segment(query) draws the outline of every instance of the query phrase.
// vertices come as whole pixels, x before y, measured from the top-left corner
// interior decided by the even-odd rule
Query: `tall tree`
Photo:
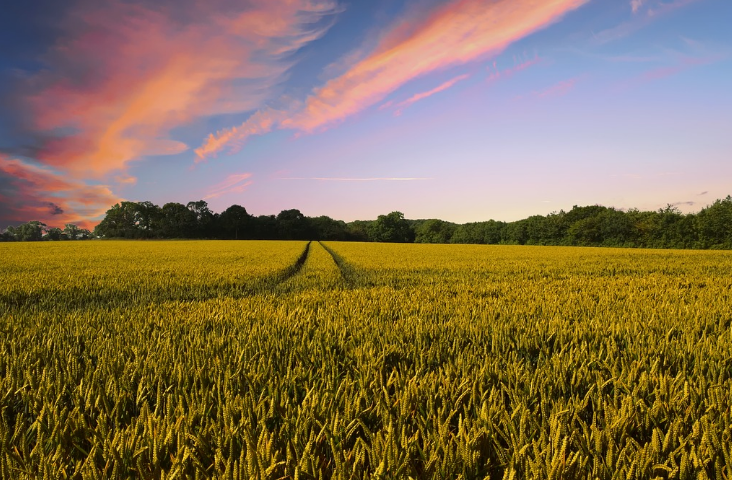
[[[239,205],[232,205],[225,210],[219,217],[219,222],[222,231],[226,238],[233,239],[238,239],[251,238],[253,233],[252,231],[252,218],[247,212],[245,208]]]
[[[279,238],[289,240],[308,240],[311,236],[310,225],[307,217],[305,217],[298,209],[282,210],[276,217],[278,234]]]
[[[194,211],[179,203],[171,202],[165,204],[161,210],[161,226],[162,236],[166,238],[195,238],[198,231],[197,215]]]
[[[398,243],[406,243],[414,241],[414,233],[402,212],[395,211],[385,215],[380,215],[375,222],[373,222],[369,231],[369,236],[372,241]]]
[[[706,248],[712,247],[717,248],[732,248],[732,196],[727,196],[725,199],[716,201],[711,205],[701,210],[697,216],[696,226],[699,232],[699,239],[702,246]]]
[[[43,234],[47,225],[39,221],[31,221],[26,223],[22,224],[15,228],[15,236],[18,241],[41,241],[43,238]]]
[[[435,243],[439,244],[450,243],[457,226],[452,223],[437,219],[431,219],[423,222],[415,227],[415,243]]]

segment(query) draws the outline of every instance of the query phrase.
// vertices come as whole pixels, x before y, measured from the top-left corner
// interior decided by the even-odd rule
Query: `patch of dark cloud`
[[[679,202],[671,203],[670,205],[675,207],[678,206],[692,206],[696,205],[696,202],[692,201],[683,201]]]
[[[52,215],[59,215],[64,213],[64,210],[53,202],[48,202],[49,212]]]
[[[704,191],[702,192],[701,192],[697,195],[699,196],[703,196],[708,194],[708,191]]]

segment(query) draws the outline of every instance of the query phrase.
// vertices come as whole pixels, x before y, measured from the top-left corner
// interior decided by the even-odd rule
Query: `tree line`
[[[276,215],[251,215],[241,205],[232,205],[220,214],[211,211],[204,200],[186,203],[167,203],[161,207],[149,202],[121,202],[111,207],[92,233],[68,223],[63,230],[35,221],[15,227],[9,227],[0,237],[3,241],[70,240],[94,238],[161,239],[231,239],[363,241],[378,242],[594,246],[655,248],[732,249],[732,197],[728,196],[695,213],[685,214],[672,205],[657,211],[623,210],[601,206],[575,206],[569,211],[558,211],[545,216],[537,215],[513,222],[489,221],[458,224],[437,219],[409,220],[399,211],[378,216],[377,220],[345,222],[325,216],[307,217],[297,209],[285,210]]]
[[[38,221],[31,221],[20,225],[7,227],[5,231],[0,232],[0,241],[35,241],[48,240],[52,241],[69,240],[85,240],[93,238],[93,233],[87,229],[81,228],[74,224],[66,223],[63,229],[56,227],[49,227],[45,223]]]

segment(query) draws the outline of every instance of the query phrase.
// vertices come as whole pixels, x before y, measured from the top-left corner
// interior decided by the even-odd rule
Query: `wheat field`
[[[543,247],[240,241],[91,242],[0,244],[0,474],[3,479],[130,479],[134,478],[311,479],[732,479],[732,253],[717,251],[678,251]]]

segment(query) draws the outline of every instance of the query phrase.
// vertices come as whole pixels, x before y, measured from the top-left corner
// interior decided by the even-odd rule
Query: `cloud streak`
[[[490,73],[487,79],[488,84],[501,79],[509,78],[517,73],[537,64],[541,63],[542,60],[538,57],[533,58],[535,59],[528,60],[507,69],[501,70],[498,69],[495,61],[489,69]]]
[[[207,195],[203,197],[203,200],[207,200],[220,197],[221,196],[232,193],[241,193],[254,182],[248,179],[252,178],[252,173],[240,173],[238,174],[230,174],[225,180],[218,184],[211,187],[210,191]]]
[[[381,181],[394,182],[417,181],[432,180],[432,178],[426,177],[280,177],[279,180],[308,180],[317,181],[340,182],[377,182]]]
[[[561,96],[565,95],[574,88],[578,80],[575,78],[566,80],[560,81],[544,90],[536,93],[537,98],[544,98]]]
[[[393,114],[397,116],[401,115],[404,109],[419,101],[420,101],[450,88],[460,81],[467,79],[470,75],[465,74],[458,76],[451,79],[428,91],[418,93],[401,102],[396,105],[397,109]]]
[[[436,9],[416,24],[401,22],[386,31],[382,41],[369,55],[353,64],[346,72],[313,91],[303,104],[290,109],[286,118],[277,121],[277,128],[293,129],[304,132],[312,132],[327,128],[380,102],[388,95],[414,79],[435,72],[485,59],[502,51],[510,44],[559,20],[563,15],[582,6],[588,0],[498,0],[491,2],[476,0],[454,0]],[[267,130],[259,119],[252,122],[247,121],[242,126],[221,131],[209,137],[197,151],[200,157],[204,158],[224,149],[231,142],[244,140],[258,129]]]
[[[631,10],[633,15],[631,19],[613,27],[594,34],[594,40],[601,44],[614,41],[629,36],[650,24],[657,18],[694,3],[700,0],[674,0],[669,2],[662,0],[631,0],[630,4]]]
[[[644,81],[653,81],[676,75],[694,67],[708,65],[720,60],[722,57],[702,57],[698,58],[690,57],[683,57],[675,65],[653,69],[645,72],[642,74],[639,80]]]

